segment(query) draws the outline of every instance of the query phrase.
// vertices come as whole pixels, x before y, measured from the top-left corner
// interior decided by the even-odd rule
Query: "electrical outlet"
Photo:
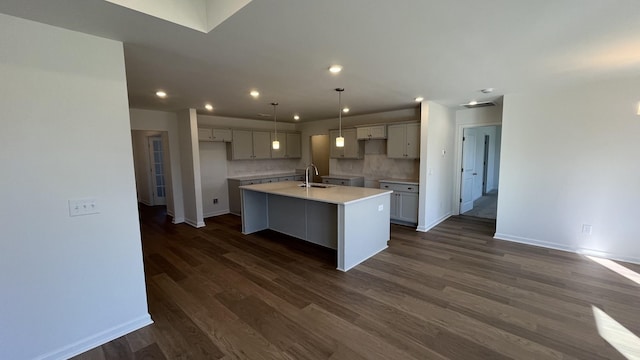
[[[213,204],[217,204],[218,203],[218,199],[216,198],[213,199]]]
[[[71,217],[85,215],[96,214],[100,213],[98,208],[96,198],[85,198],[83,199],[72,199],[68,201],[69,207],[69,214]]]
[[[592,225],[588,224],[583,224],[582,227],[582,233],[589,235],[593,234],[592,233]]]

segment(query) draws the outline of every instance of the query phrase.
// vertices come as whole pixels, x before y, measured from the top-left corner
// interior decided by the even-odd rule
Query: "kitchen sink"
[[[336,185],[332,185],[320,183],[311,183],[309,184],[310,186],[308,187],[317,188],[330,188],[335,186]],[[306,187],[306,184],[304,183],[297,185],[300,187]]]

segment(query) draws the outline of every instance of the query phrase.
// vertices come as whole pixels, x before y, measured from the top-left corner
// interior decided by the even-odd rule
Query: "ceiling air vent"
[[[478,102],[474,104],[463,104],[459,105],[468,108],[477,108],[484,107],[493,106],[497,105],[493,102],[491,101],[486,101],[484,102]]]

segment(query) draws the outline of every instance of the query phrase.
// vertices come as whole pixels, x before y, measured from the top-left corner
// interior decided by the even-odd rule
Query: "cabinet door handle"
[[[386,185],[383,187],[387,188],[390,186]]]
[[[408,187],[408,190],[412,190],[412,187]]]

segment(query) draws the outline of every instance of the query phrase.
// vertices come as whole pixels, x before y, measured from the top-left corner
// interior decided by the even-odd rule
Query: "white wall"
[[[500,182],[497,221],[497,238],[542,245],[556,248],[591,252],[613,258],[640,262],[638,215],[640,172],[640,117],[635,113],[640,96],[640,77],[621,80],[596,82],[579,86],[536,93],[504,96]],[[593,232],[590,236],[581,232],[583,223],[593,225]]]
[[[0,132],[0,196],[0,226],[2,233],[0,240],[0,359],[66,358],[151,323],[147,307],[135,187],[123,51],[121,43],[65,30],[0,14],[0,80],[0,106],[3,126]],[[100,214],[70,217],[68,199],[95,197]]]
[[[450,216],[452,212],[451,194],[453,187],[453,169],[454,159],[452,155],[455,125],[455,114],[451,109],[431,101],[421,103],[421,137],[420,160],[420,189],[418,231],[427,231]]]
[[[169,170],[170,176],[166,177],[167,185],[167,213],[173,217],[173,223],[181,223],[185,221],[184,214],[184,202],[182,184],[180,156],[180,146],[176,114],[168,112],[136,109],[129,109],[131,130],[150,130],[166,132],[168,137],[168,146],[164,149],[169,151],[170,156],[165,158],[165,165]]]

